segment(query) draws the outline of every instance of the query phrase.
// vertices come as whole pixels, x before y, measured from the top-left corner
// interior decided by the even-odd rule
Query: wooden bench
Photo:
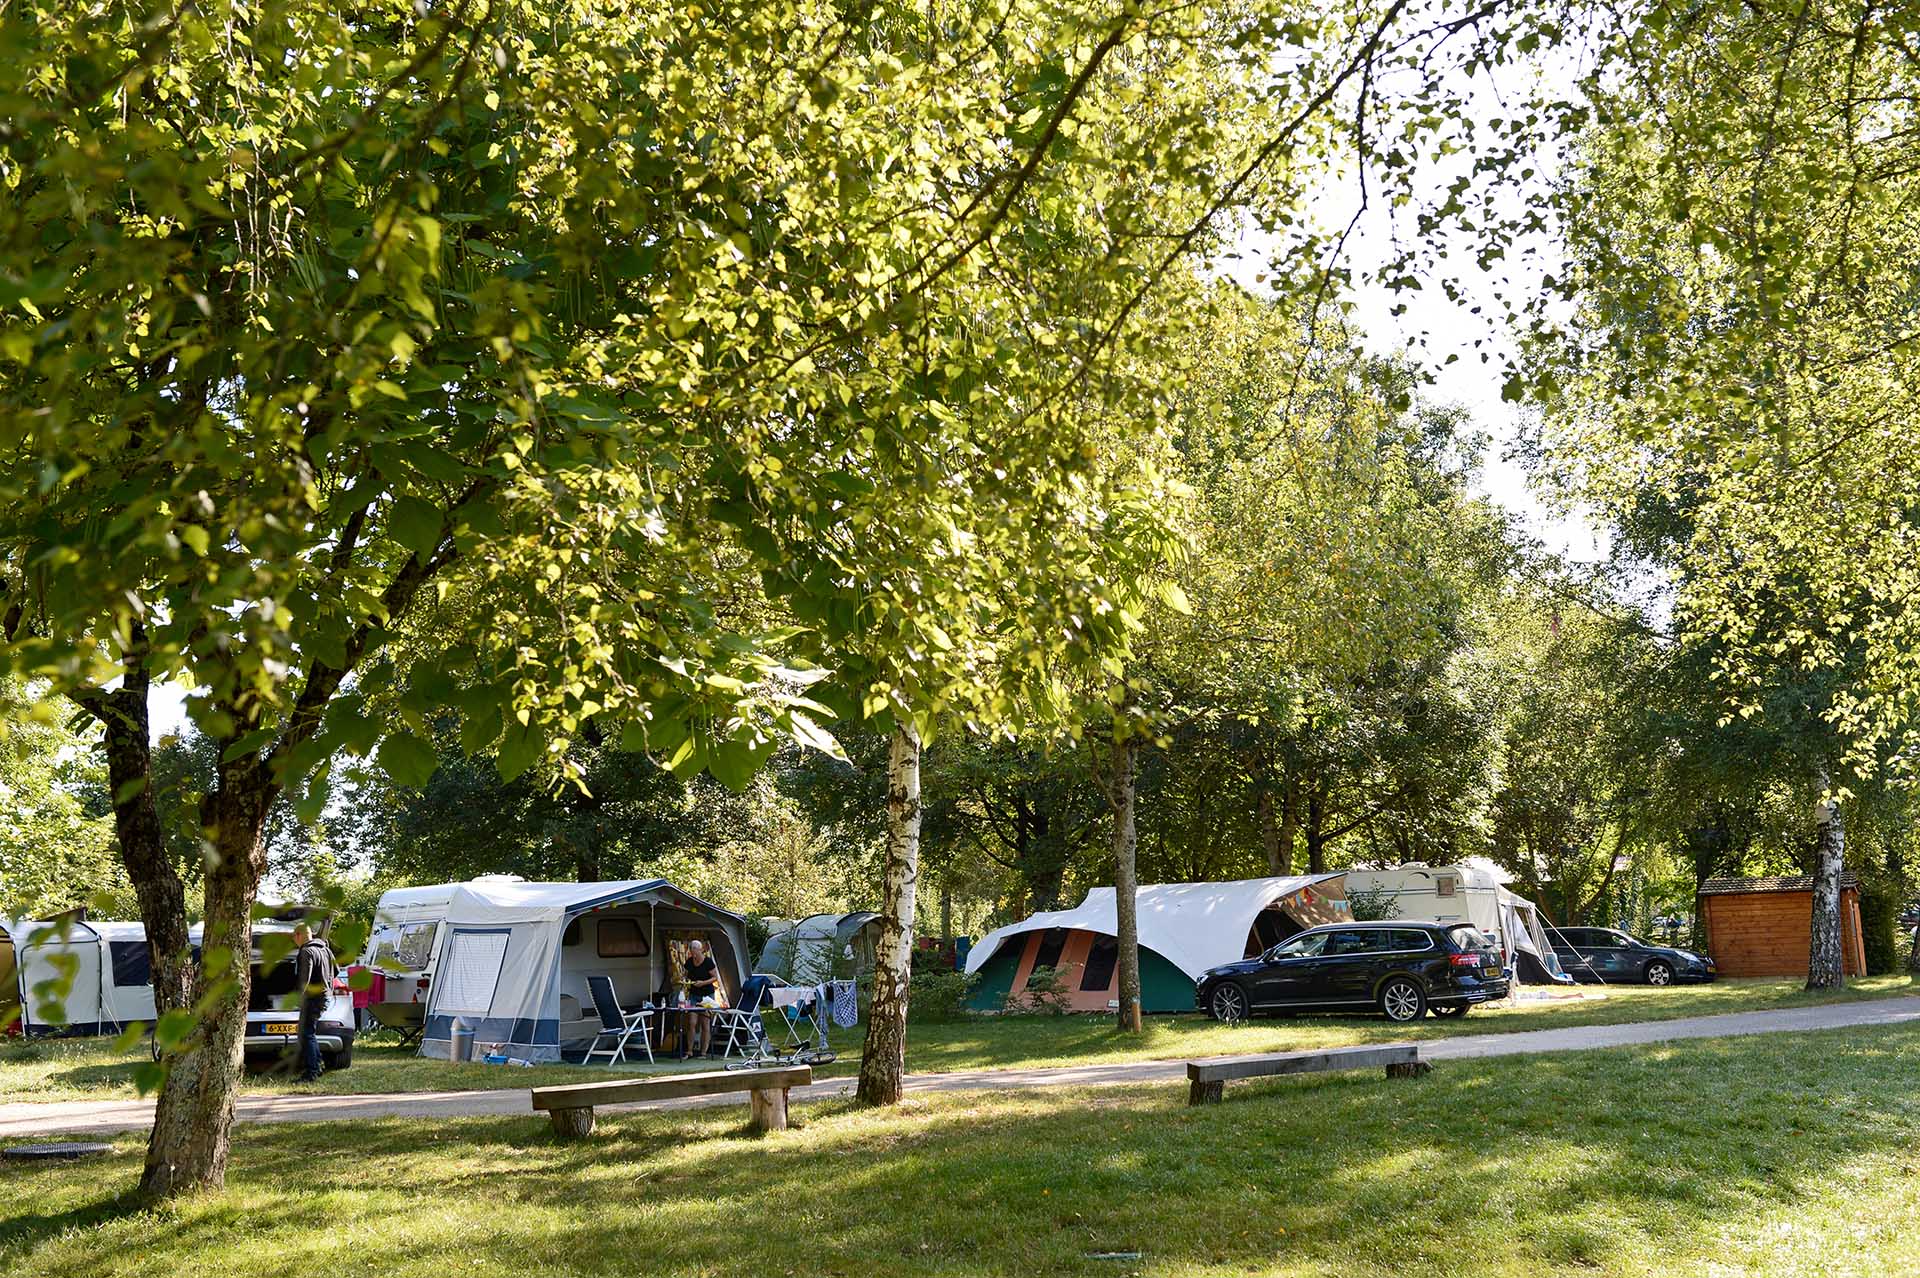
[[[1254,1055],[1187,1062],[1187,1074],[1190,1082],[1189,1105],[1221,1102],[1226,1080],[1385,1066],[1387,1077],[1414,1077],[1431,1071],[1431,1064],[1419,1060],[1417,1044],[1331,1049],[1323,1051]]]
[[[554,1131],[563,1138],[581,1138],[593,1131],[594,1106],[740,1092],[750,1092],[750,1110],[754,1126],[765,1132],[787,1128],[788,1088],[812,1083],[811,1066],[799,1065],[725,1071],[711,1071],[535,1088],[530,1091],[533,1111],[548,1111]]]

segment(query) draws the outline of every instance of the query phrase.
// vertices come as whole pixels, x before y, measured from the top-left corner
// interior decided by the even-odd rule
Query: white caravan
[[[457,884],[441,884],[391,889],[380,896],[361,964],[379,974],[379,986],[367,1006],[368,1016],[381,1025],[399,1030],[410,1039],[422,1027],[433,975],[445,944],[447,908]],[[497,876],[496,881],[520,881],[514,876]]]
[[[1472,865],[1429,866],[1419,862],[1377,870],[1352,869],[1345,874],[1348,897],[1378,892],[1395,905],[1394,918],[1469,923],[1496,939],[1505,957],[1505,966],[1518,984],[1573,984],[1557,959],[1536,905],[1504,888],[1490,868]]]

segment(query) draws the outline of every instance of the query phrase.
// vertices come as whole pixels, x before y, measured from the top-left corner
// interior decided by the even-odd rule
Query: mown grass
[[[0,1166],[0,1264],[9,1275],[417,1276],[457,1273],[587,1275],[1167,1275],[1402,1276],[1913,1274],[1920,1263],[1920,1095],[1913,1076],[1920,1026],[1899,1025],[1441,1065],[1420,1081],[1351,1073],[1237,1086],[1222,1106],[1186,1109],[1182,1086],[931,1095],[883,1112],[838,1103],[798,1106],[799,1129],[760,1138],[743,1131],[741,1108],[606,1116],[589,1142],[562,1146],[537,1118],[246,1127],[238,1135],[226,1194],[143,1212],[123,1196],[139,1174],[140,1142],[123,1138],[111,1159],[59,1167]]]
[[[1331,1047],[1397,1039],[1416,1039],[1657,1020],[1920,993],[1913,980],[1905,975],[1857,980],[1841,993],[1809,994],[1794,980],[1742,980],[1669,988],[1613,987],[1601,998],[1478,1010],[1458,1021],[1427,1019],[1413,1026],[1393,1027],[1379,1017],[1307,1016],[1224,1026],[1197,1015],[1151,1017],[1140,1037],[1120,1036],[1105,1016],[998,1016],[950,1024],[914,1024],[909,1035],[909,1069],[916,1072],[1056,1066]],[[283,1074],[250,1075],[245,1088],[254,1094],[305,1091],[341,1094],[473,1090],[604,1079],[608,1067],[543,1066],[530,1069],[428,1060],[376,1039],[359,1043],[351,1069],[327,1073],[317,1085],[297,1085]],[[134,1096],[133,1071],[140,1054],[115,1054],[105,1039],[0,1043],[0,1102],[100,1099]],[[840,1030],[832,1039],[844,1054],[835,1065],[815,1070],[822,1078],[855,1072],[862,1031]],[[711,1067],[660,1062],[659,1070]],[[627,1072],[650,1072],[645,1065],[627,1065]]]

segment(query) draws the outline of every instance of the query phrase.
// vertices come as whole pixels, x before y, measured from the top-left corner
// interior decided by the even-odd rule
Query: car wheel
[[[1425,1014],[1427,1007],[1426,996],[1419,984],[1410,978],[1401,977],[1390,980],[1382,987],[1379,998],[1382,1012],[1391,1021],[1405,1023],[1416,1021]]]
[[[1237,1023],[1246,1019],[1249,1011],[1249,1004],[1246,994],[1237,984],[1226,982],[1215,987],[1209,997],[1209,1012],[1214,1019],[1226,1023]]]
[[[1462,1018],[1467,1015],[1471,1005],[1463,1003],[1457,1005],[1444,1007],[1438,1006],[1431,1008],[1432,1015],[1438,1018]]]
[[[1666,986],[1672,983],[1674,973],[1671,965],[1664,961],[1656,960],[1648,964],[1645,970],[1645,979],[1648,984],[1654,986]]]

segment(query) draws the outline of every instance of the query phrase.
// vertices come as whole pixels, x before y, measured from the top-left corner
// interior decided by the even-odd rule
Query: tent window
[[[574,918],[563,931],[562,943],[563,947],[577,947],[582,941],[582,922],[581,918]]]
[[[453,934],[435,986],[434,1008],[439,1012],[484,1014],[489,1011],[508,945],[509,932],[478,932],[459,930]]]
[[[141,987],[152,984],[150,953],[148,943],[143,940],[109,941],[114,985],[120,987]]]
[[[597,952],[599,957],[649,957],[650,946],[638,920],[630,918],[611,918],[597,921]]]
[[[1079,988],[1083,991],[1105,991],[1111,983],[1117,963],[1117,941],[1112,937],[1100,936],[1094,941],[1085,963]]]
[[[1043,932],[1032,968],[1057,968],[1066,943],[1067,933],[1065,929],[1054,928]]]

